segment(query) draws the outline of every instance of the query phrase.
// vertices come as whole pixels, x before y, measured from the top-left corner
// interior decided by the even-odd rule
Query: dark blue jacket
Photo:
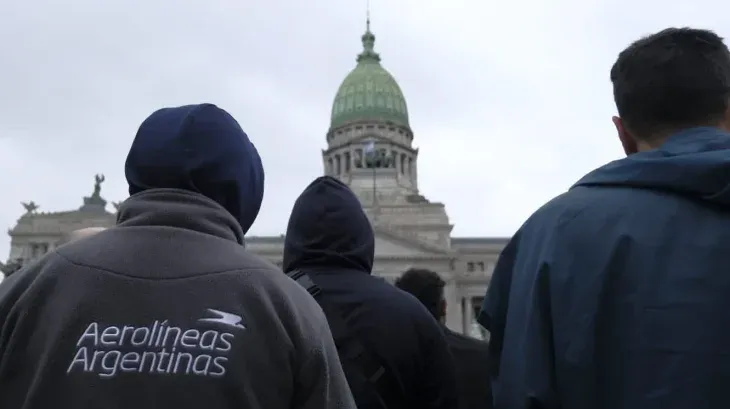
[[[491,332],[495,408],[506,409],[541,408],[582,409],[705,409],[730,407],[730,181],[730,134],[711,128],[693,128],[670,137],[659,149],[631,155],[589,173],[566,193],[549,202],[528,219],[505,248],[497,265],[478,321]]]
[[[446,339],[454,360],[460,394],[460,409],[492,409],[492,396],[488,381],[489,377],[489,358],[488,343],[450,330],[446,328]]]
[[[374,235],[373,230],[357,198],[346,185],[331,177],[320,177],[310,184],[296,201],[289,221],[285,242],[283,265],[284,271],[301,270],[308,272],[322,290],[323,297],[339,309],[348,327],[366,348],[380,359],[394,380],[389,388],[393,393],[387,404],[390,409],[406,408],[423,409],[456,409],[458,397],[453,364],[442,330],[436,321],[418,300],[379,278],[371,275],[374,258]],[[355,396],[359,409],[369,409],[361,405]]]

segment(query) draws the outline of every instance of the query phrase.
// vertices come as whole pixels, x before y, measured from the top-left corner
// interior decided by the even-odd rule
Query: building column
[[[455,280],[447,273],[441,275],[445,278],[446,284],[444,288],[444,297],[447,303],[446,314],[446,325],[449,329],[463,334],[463,319],[461,297],[458,291]]]
[[[474,318],[473,315],[473,300],[471,296],[463,298],[464,313],[463,328],[462,334],[470,334]]]

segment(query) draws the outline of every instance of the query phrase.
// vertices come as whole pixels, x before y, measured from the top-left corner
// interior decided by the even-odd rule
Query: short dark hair
[[[713,126],[722,121],[726,114],[730,97],[730,53],[722,38],[712,31],[688,28],[670,28],[640,39],[621,52],[610,73],[616,105],[619,113],[628,128],[635,133],[637,138],[650,139],[659,133],[670,132],[693,126]]]
[[[439,307],[444,295],[443,290],[446,283],[436,272],[427,269],[415,268],[410,268],[401,275],[396,281],[395,286],[415,296],[431,313],[437,319],[441,318],[442,313]]]

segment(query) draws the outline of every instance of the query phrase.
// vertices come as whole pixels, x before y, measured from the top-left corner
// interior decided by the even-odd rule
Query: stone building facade
[[[326,149],[322,150],[324,173],[338,178],[350,186],[360,199],[376,231],[376,257],[374,273],[392,282],[403,271],[411,267],[424,267],[439,272],[446,282],[447,325],[454,330],[478,337],[483,336],[474,320],[498,256],[508,239],[499,237],[451,237],[452,226],[443,204],[428,200],[418,189],[418,149],[413,146],[414,133],[411,129],[405,97],[393,76],[383,68],[379,54],[374,51],[375,36],[370,32],[369,26],[362,38],[363,51],[357,56],[357,65],[346,77],[337,91],[332,108],[330,127],[326,135]],[[113,226],[116,215],[106,210],[106,201],[99,195],[103,176],[97,176],[94,191],[77,211],[40,213],[32,202],[24,204],[26,212],[9,232],[11,239],[10,263],[21,264],[38,257],[53,248],[64,233],[80,228],[96,226]],[[251,236],[246,238],[247,249],[277,264],[281,264],[284,239],[282,235],[271,237]]]

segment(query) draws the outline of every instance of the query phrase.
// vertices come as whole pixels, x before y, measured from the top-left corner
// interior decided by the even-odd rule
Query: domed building
[[[446,282],[447,324],[451,329],[477,337],[485,336],[474,322],[498,255],[509,239],[493,237],[451,237],[453,227],[442,203],[431,201],[418,190],[418,149],[413,147],[414,132],[411,128],[405,96],[394,77],[382,66],[380,56],[375,50],[375,38],[368,24],[367,30],[361,39],[363,49],[357,56],[357,65],[345,78],[336,93],[332,107],[330,126],[326,134],[327,147],[322,151],[324,174],[339,178],[356,193],[370,218],[376,234],[376,257],[373,273],[391,282],[409,267],[423,267],[439,272]],[[11,231],[11,251],[7,271],[50,250],[65,232],[85,227],[114,225],[114,215],[105,210],[106,201],[99,194],[103,177],[98,177],[94,192],[79,210],[59,213],[37,213],[35,203],[25,204],[26,212]],[[281,266],[284,240],[283,235],[270,237],[250,236],[246,238],[247,248]]]

